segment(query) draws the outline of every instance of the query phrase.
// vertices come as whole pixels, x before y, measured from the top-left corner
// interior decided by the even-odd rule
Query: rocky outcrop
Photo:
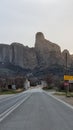
[[[34,48],[25,47],[25,46],[19,43],[12,43],[11,45],[1,44],[0,45],[0,62],[5,64],[6,63],[11,63],[11,64],[19,66],[26,69],[34,69],[36,67],[37,63],[36,54]]]
[[[66,66],[66,63],[69,68],[72,62],[71,56],[68,50],[65,49],[62,53],[62,57],[63,65]]]
[[[7,62],[11,62],[12,60],[12,51],[11,46],[4,44],[0,44],[0,62],[4,63]]]
[[[24,54],[23,58],[24,56],[23,63],[24,68],[28,68],[26,69],[30,68],[28,69],[34,69],[37,65],[37,61],[36,54],[34,48],[24,47]]]
[[[12,62],[11,60],[12,64],[22,66],[20,67],[24,67],[23,64],[23,60],[24,50],[24,46],[21,44],[17,43],[13,43],[11,44],[12,56]]]
[[[5,64],[10,63],[10,64],[18,66],[22,68],[27,69],[33,70],[37,68],[51,68],[52,64],[54,66],[58,65],[65,66],[66,64],[66,55],[67,53],[67,57],[68,67],[73,66],[73,55],[69,55],[71,54],[67,51],[69,50],[63,50],[65,51],[61,52],[60,46],[56,45],[58,44],[53,43],[48,40],[46,40],[43,33],[42,32],[38,32],[36,35],[35,40],[35,46],[34,48],[30,48],[27,46],[22,45],[24,44],[16,43],[12,43],[11,45],[1,44],[0,45],[0,63],[4,63]]]
[[[41,65],[45,66],[49,66],[53,64],[58,64],[56,63],[61,64],[61,50],[59,46],[58,45],[47,40],[45,38],[43,34],[43,33],[40,32],[36,34],[35,48],[38,61],[38,64]]]

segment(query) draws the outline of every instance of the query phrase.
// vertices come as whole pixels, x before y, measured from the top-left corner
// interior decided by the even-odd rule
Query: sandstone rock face
[[[62,53],[62,61],[64,62],[62,62],[64,66],[66,66],[66,62],[67,62],[67,67],[70,67],[73,62],[73,60],[68,50],[65,49]],[[67,60],[68,61],[66,61],[66,60]]]
[[[72,63],[73,61],[73,55],[72,53],[71,57]]]
[[[26,47],[23,45],[19,43],[12,43],[11,45],[1,44],[0,45],[0,62],[3,63],[11,63],[11,64],[19,66],[26,69],[30,69],[32,70],[38,67],[44,68],[51,67],[53,65],[58,65],[56,64],[60,65],[65,66],[66,62],[66,52],[67,54],[67,58],[68,66],[73,65],[73,55],[70,55],[68,51],[66,50],[64,50],[61,54],[61,50],[60,47],[56,44],[49,41],[45,39],[44,34],[40,32],[39,31],[36,35],[35,43],[35,47],[33,48]]]
[[[40,32],[36,34],[35,48],[36,52],[36,53],[38,60],[39,65],[42,65],[49,66],[53,64],[57,64],[55,63],[61,64],[61,51],[59,46],[58,45],[51,42],[45,39],[43,33]]]
[[[36,54],[34,48],[32,48],[26,47],[19,43],[12,43],[11,45],[1,44],[0,45],[0,62],[3,63],[10,63],[14,65],[17,65],[23,68],[28,69],[34,69],[36,67],[37,63]]]
[[[13,43],[11,44],[12,50],[12,63],[26,69],[34,69],[32,68],[36,67],[37,63],[36,55],[34,49],[32,48],[26,47],[21,44],[17,43]]]
[[[12,52],[11,54],[12,49],[11,51],[11,46],[4,44],[0,44],[0,62],[4,62],[2,63],[7,62],[11,62],[12,61],[11,57],[12,59],[12,54],[11,56]]]
[[[34,48],[30,48],[26,47],[24,49],[24,54],[23,58],[24,56],[23,63],[23,64],[25,68],[34,69],[37,65],[37,61],[36,54]]]
[[[23,62],[24,50],[24,46],[21,44],[17,43],[13,43],[11,44],[12,52],[12,63],[16,65],[18,65],[22,67],[25,67],[23,66]]]

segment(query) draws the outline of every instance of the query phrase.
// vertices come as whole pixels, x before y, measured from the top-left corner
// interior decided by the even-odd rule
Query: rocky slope
[[[23,45],[19,43],[12,43],[11,45],[1,44],[0,45],[0,64],[3,64],[4,66],[4,68],[6,64],[16,66],[23,68],[21,69],[28,69],[32,71],[30,72],[36,72],[36,70],[38,71],[42,70],[43,71],[47,69],[47,67],[50,71],[51,68],[57,68],[58,65],[59,68],[67,66],[66,65],[66,54],[67,56],[67,65],[68,67],[72,67],[73,65],[73,55],[70,55],[69,51],[68,50],[64,50],[62,53],[61,50],[60,46],[58,46],[58,45],[47,40],[45,38],[42,32],[38,32],[35,37],[35,46],[34,48],[30,48]]]

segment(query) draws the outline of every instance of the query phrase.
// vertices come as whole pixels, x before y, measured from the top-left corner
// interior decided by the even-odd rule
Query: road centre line
[[[13,98],[18,97],[23,94],[26,94],[26,92],[24,92],[20,94],[15,94],[11,96],[5,97],[1,99],[0,98],[0,103],[4,101],[6,101]]]
[[[0,122],[4,120],[2,119],[4,119],[12,112],[17,108],[31,96],[30,94],[29,96],[25,97],[22,101],[14,105],[7,110],[1,114],[0,115]]]

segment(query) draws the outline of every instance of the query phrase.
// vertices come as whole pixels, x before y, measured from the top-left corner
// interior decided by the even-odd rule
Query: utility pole
[[[67,67],[67,61],[68,63],[67,55],[67,51],[65,55],[66,63],[65,74],[68,75],[67,72],[68,74]],[[69,95],[69,85],[67,85],[66,90],[66,97],[68,93]],[[67,80],[67,82],[68,82],[68,81]]]
[[[66,60],[66,69],[65,67],[66,71],[65,69],[65,74],[67,74],[67,52],[65,56]]]

